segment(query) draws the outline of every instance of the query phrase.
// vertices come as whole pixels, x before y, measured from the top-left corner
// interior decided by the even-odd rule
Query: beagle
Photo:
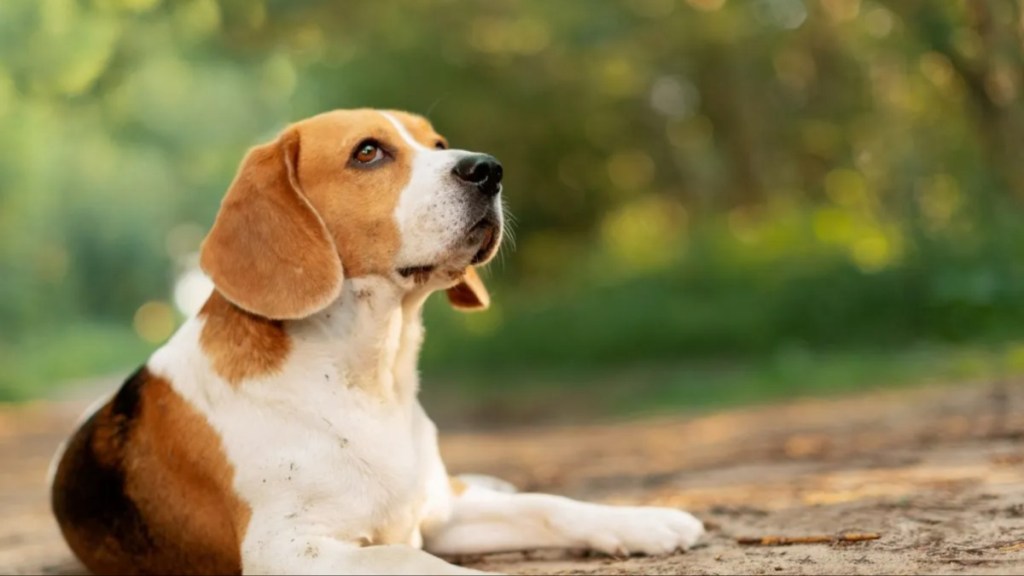
[[[612,554],[665,554],[692,546],[703,533],[702,523],[688,513],[668,508],[600,506],[545,494],[517,493],[486,477],[449,478],[439,453],[436,429],[418,402],[417,358],[423,336],[421,308],[430,293],[443,289],[456,309],[485,309],[490,298],[473,267],[487,263],[497,252],[503,232],[502,165],[490,155],[452,149],[424,118],[402,112],[362,109],[324,113],[289,126],[273,142],[249,150],[202,245],[199,264],[215,285],[208,301],[105,402],[85,419],[54,460],[51,508],[72,551],[91,572],[129,574],[480,574],[434,556],[552,548],[585,548]]]

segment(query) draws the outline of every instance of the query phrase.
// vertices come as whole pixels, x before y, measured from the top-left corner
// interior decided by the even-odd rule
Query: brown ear
[[[231,302],[249,312],[272,319],[294,319],[308,316],[324,308],[339,295],[343,278],[341,261],[327,228],[299,188],[296,171],[300,139],[295,131],[287,131],[272,143],[250,149],[223,201],[213,226],[201,247],[200,266],[211,278],[217,289]]]
[[[481,279],[473,267],[467,267],[463,278],[455,285],[447,290],[447,296],[451,305],[457,309],[465,311],[476,311],[488,309],[490,302],[490,296]]]

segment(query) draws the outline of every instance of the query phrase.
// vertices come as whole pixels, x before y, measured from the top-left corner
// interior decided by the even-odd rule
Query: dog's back
[[[237,574],[241,572],[235,521],[238,505],[219,484],[224,476],[211,468],[219,459],[206,457],[210,451],[202,423],[194,421],[180,397],[162,379],[152,376],[144,366],[128,378],[114,397],[87,419],[68,442],[57,468],[52,488],[52,508],[66,540],[75,554],[91,572],[102,574]]]

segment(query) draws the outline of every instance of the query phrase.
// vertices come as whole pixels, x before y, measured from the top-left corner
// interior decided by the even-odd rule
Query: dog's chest
[[[383,405],[371,398],[350,392],[343,401],[320,398],[300,406],[286,405],[260,408],[239,406],[239,418],[220,425],[228,453],[235,462],[237,488],[241,496],[264,514],[277,515],[286,520],[301,517],[312,523],[323,525],[344,539],[364,540],[374,543],[416,543],[418,526],[426,499],[426,478],[436,437],[432,426],[418,420],[423,413],[408,407]]]

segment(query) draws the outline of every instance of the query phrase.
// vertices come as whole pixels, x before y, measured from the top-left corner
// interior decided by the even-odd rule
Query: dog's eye
[[[447,145],[442,141],[438,140],[435,144],[434,147],[439,150],[443,150],[447,149]]]
[[[357,162],[361,164],[372,164],[384,158],[385,154],[384,150],[376,141],[370,140],[366,140],[359,144],[355,149],[352,158]]]

